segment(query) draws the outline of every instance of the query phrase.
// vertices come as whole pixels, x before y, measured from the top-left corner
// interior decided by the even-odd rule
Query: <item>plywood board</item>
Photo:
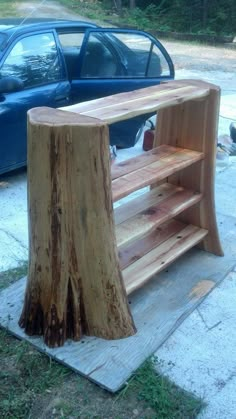
[[[168,337],[189,314],[199,305],[202,300],[226,275],[235,264],[236,252],[235,242],[236,238],[236,218],[220,216],[218,223],[221,233],[222,241],[226,256],[221,257],[196,249],[192,249],[174,263],[166,270],[157,275],[147,284],[129,297],[130,305],[138,331],[135,336],[120,340],[110,341],[86,336],[81,342],[67,342],[62,348],[50,349],[45,346],[41,338],[31,338],[25,335],[22,329],[18,328],[18,321],[22,305],[25,286],[25,278],[19,281],[0,293],[0,324],[19,338],[27,340],[39,350],[48,354],[52,357],[106,389],[112,392],[116,392],[124,385],[131,375]]]

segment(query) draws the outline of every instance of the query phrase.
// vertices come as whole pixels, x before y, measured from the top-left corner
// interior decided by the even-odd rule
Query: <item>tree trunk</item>
[[[131,11],[132,10],[136,7],[136,0],[130,0],[129,3]]]
[[[208,13],[208,0],[202,0],[202,28],[205,29],[206,29],[207,25]]]
[[[123,15],[122,2],[122,0],[113,0],[114,5],[116,10],[117,10],[117,13],[121,16]]]
[[[83,334],[92,335],[108,339],[127,337],[136,333],[130,312],[119,266],[115,240],[110,178],[109,146],[108,127],[96,119],[48,108],[35,108],[29,112],[28,171],[29,246],[29,273],[23,310],[19,322],[28,335],[43,335],[45,343],[51,347],[61,346],[67,338],[79,340]]]

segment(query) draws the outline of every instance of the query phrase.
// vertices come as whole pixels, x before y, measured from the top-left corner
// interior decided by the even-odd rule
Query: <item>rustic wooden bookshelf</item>
[[[28,283],[20,324],[30,334],[42,334],[46,343],[50,346],[62,345],[67,338],[79,339],[83,333],[110,339],[129,336],[136,332],[126,297],[195,245],[218,256],[223,254],[218,234],[214,204],[214,178],[217,128],[220,92],[218,87],[202,81],[185,80],[168,82],[164,84],[83,103],[58,110],[47,108],[35,108],[29,112],[29,137],[28,150],[30,257]],[[153,149],[129,160],[110,165],[108,125],[143,114],[159,112]],[[144,193],[113,209],[113,203],[144,187],[149,187]]]

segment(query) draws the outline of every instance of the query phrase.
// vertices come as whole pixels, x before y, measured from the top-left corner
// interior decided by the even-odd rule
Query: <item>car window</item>
[[[150,38],[142,34],[142,35],[131,33],[115,33],[114,35],[119,42],[124,52],[124,54],[127,58],[127,76],[145,77],[149,77],[170,76],[170,71],[169,66],[165,57],[158,47],[158,46],[154,44]]]
[[[80,32],[76,32],[72,33],[71,32],[67,33],[58,33],[58,36],[62,49],[65,60],[69,80],[72,80],[74,78],[78,78],[78,67],[79,57],[81,46],[83,42],[84,37],[84,33]]]
[[[73,32],[70,32],[66,33],[58,33],[59,40],[63,49],[70,48],[75,48],[80,49],[81,46],[83,41],[84,36],[84,32],[77,32],[71,33]]]
[[[13,76],[17,77],[22,80],[24,84],[24,88],[32,87],[51,82],[54,82],[61,79],[61,69],[54,37],[52,33],[45,33],[25,37],[18,41],[14,46],[6,58],[0,71],[0,77]]]
[[[86,44],[86,50],[83,59],[81,74],[81,78],[134,78],[140,78],[170,76],[170,70],[169,65],[165,57],[161,51],[148,36],[144,34],[140,34],[129,32],[116,32],[100,33],[91,31]]]
[[[100,78],[115,77],[120,74],[121,76],[120,62],[120,58],[113,46],[111,41],[103,35],[102,36],[90,34],[88,41],[86,45],[86,50],[84,55],[81,73],[81,78]]]

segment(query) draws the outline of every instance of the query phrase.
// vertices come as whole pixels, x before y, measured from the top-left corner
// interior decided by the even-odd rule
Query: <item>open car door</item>
[[[160,42],[152,36],[144,32],[135,30],[113,29],[88,29],[85,33],[81,47],[78,65],[78,77],[71,79],[71,93],[74,103],[76,103],[122,92],[126,92],[157,84],[174,78],[174,68],[172,60],[166,50]],[[110,143],[122,147],[129,147],[135,144],[136,135],[141,125],[150,115],[138,117],[121,123],[114,124],[110,128]]]

